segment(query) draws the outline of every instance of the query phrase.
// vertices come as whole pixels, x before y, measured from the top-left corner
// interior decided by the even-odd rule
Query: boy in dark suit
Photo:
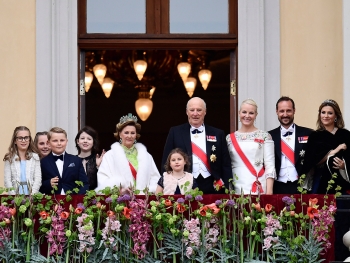
[[[53,127],[48,133],[48,140],[51,147],[51,153],[41,160],[42,180],[42,185],[39,192],[46,194],[50,194],[54,186],[56,186],[55,194],[64,194],[68,191],[71,191],[75,188],[79,188],[79,194],[85,194],[89,187],[88,180],[81,160],[78,156],[71,155],[65,152],[66,146],[68,141],[66,131],[58,127]],[[81,181],[84,186],[78,186],[74,181]]]

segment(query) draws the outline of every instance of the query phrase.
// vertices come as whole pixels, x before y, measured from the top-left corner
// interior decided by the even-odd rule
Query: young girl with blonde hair
[[[42,181],[41,174],[40,159],[38,155],[35,151],[35,147],[31,135],[30,130],[24,126],[19,126],[14,130],[9,148],[3,159],[5,163],[4,172],[5,188],[12,188],[14,189],[9,191],[9,194],[16,194],[14,193],[25,194],[36,193],[39,191]]]

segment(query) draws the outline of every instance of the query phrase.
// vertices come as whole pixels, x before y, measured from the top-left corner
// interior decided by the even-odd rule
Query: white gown
[[[266,194],[266,182],[267,178],[275,178],[276,176],[275,168],[274,145],[271,135],[267,132],[260,130],[249,133],[241,133],[236,131],[234,134],[242,151],[258,174],[264,165],[265,171],[258,179],[264,192],[260,194]],[[242,190],[244,194],[258,194],[258,191],[254,192],[252,190],[257,179],[256,175],[253,175],[247,167],[236,150],[232,143],[230,135],[228,134],[226,138],[231,159],[231,165],[234,177],[233,179],[235,186],[235,190],[236,194],[240,194]]]

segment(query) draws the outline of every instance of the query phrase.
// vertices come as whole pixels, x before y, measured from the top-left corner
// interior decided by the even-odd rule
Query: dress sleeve
[[[266,133],[266,137],[267,136],[264,142],[264,158],[265,174],[266,178],[271,178],[275,179],[276,178],[275,163],[274,146],[274,142],[272,139],[271,135],[268,133]]]
[[[111,165],[113,165],[109,162],[113,159],[110,157],[111,153],[111,152],[108,151],[104,156],[103,160],[98,170],[97,177],[97,187],[94,191],[98,192],[104,189],[109,186],[111,188],[110,179],[111,178],[113,173],[112,172]]]
[[[32,193],[38,193],[40,188],[42,184],[42,176],[40,163],[40,159],[38,155],[36,155],[32,157],[34,159],[32,160],[34,163],[34,173],[33,178]]]
[[[14,187],[12,180],[11,171],[11,165],[9,161],[7,161],[9,160],[5,161],[4,172],[4,184],[6,188],[10,188]],[[11,190],[13,191],[9,191],[8,194],[13,195],[15,194],[15,191]]]
[[[154,193],[156,191],[157,185],[158,180],[159,182],[160,175],[158,170],[154,162],[153,158],[149,153],[150,167],[151,165],[150,170],[149,185],[148,187],[150,192]]]
[[[157,184],[164,189],[164,186],[163,177],[162,175],[159,179]]]

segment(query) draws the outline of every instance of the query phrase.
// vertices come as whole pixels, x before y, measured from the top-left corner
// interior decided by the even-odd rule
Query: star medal
[[[289,135],[288,135],[286,139],[288,141],[292,140],[291,139]]]
[[[305,153],[305,150],[301,150],[299,154],[301,157],[304,157]]]
[[[215,162],[217,158],[215,154],[211,154],[210,156],[210,160],[211,162]]]
[[[215,151],[216,149],[215,145],[212,146],[212,151]]]

